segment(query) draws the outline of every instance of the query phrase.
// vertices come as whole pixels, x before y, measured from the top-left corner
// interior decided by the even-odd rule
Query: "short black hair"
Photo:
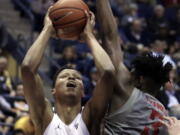
[[[56,80],[60,72],[61,72],[65,69],[69,69],[76,70],[77,72],[76,68],[75,68],[72,66],[68,64],[66,65],[65,65],[58,69],[53,78],[52,88],[53,87],[54,89],[56,81]],[[79,71],[78,70],[78,72],[79,72]]]
[[[169,62],[168,62],[164,64],[163,61],[163,60],[165,56],[160,54],[156,54],[156,55],[152,52],[147,52],[149,53],[145,53],[140,56],[138,56],[133,60],[132,65],[134,72],[137,76],[142,76],[147,77],[152,79],[156,82],[162,85],[169,81],[169,73],[172,69],[172,64]]]

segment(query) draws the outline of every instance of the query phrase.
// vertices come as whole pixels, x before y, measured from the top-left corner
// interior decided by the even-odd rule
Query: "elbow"
[[[104,73],[112,77],[113,76],[115,75],[115,69],[113,65],[109,65],[108,67],[104,69]]]
[[[34,73],[35,71],[33,68],[32,64],[29,63],[31,62],[29,62],[25,60],[24,60],[21,66],[21,71],[22,75],[27,73],[28,72]]]

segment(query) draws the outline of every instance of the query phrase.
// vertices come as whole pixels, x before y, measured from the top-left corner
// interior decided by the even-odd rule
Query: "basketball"
[[[85,12],[85,10],[89,11],[89,9],[87,5],[81,0],[59,0],[59,1],[55,3],[51,9],[50,8],[49,16],[52,21],[54,27],[56,31],[58,37],[62,39],[77,39],[83,30],[86,24],[87,18]]]

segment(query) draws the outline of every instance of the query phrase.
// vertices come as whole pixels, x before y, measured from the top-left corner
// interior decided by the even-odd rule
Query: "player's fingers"
[[[45,25],[45,20],[49,19],[49,17],[50,9],[54,6],[50,6],[48,9],[48,10],[45,16],[44,23]]]
[[[49,14],[50,11],[53,6],[50,6],[48,9],[47,13]]]
[[[173,125],[174,124],[174,120],[170,117],[163,116],[165,117],[162,118],[168,121],[170,125]]]
[[[168,123],[162,120],[160,120],[160,123],[164,125],[164,126],[168,128],[169,127]]]
[[[93,26],[95,23],[95,16],[93,12],[89,11],[90,12],[86,11],[86,15],[88,19],[88,20]]]
[[[95,16],[93,12],[91,11],[89,12],[91,19],[91,20],[95,20]]]
[[[86,16],[89,21],[90,17],[90,16],[87,10],[84,11]]]
[[[175,123],[179,122],[178,121],[176,117],[171,117],[172,121]]]

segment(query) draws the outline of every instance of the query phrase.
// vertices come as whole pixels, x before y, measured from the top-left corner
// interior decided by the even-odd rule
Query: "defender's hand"
[[[160,122],[167,128],[168,132],[169,135],[180,135],[180,120],[176,120],[178,119],[174,117],[162,117],[165,118],[163,119],[167,121],[162,121]]]

